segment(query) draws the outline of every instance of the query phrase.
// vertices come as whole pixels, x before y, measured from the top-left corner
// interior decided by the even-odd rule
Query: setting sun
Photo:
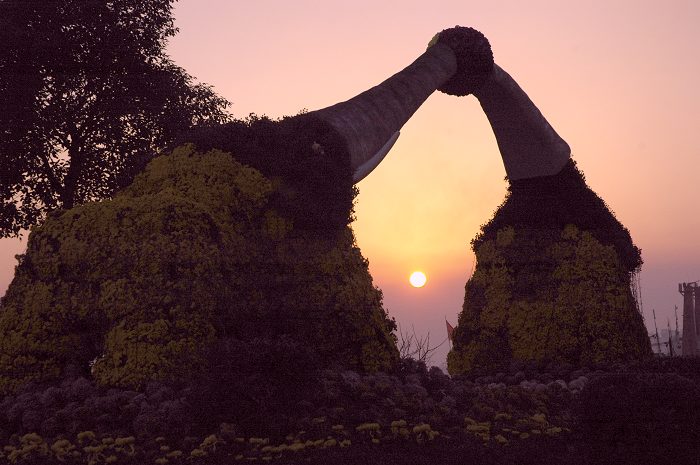
[[[422,287],[426,284],[427,278],[425,274],[423,272],[419,271],[414,271],[410,276],[409,281],[412,286],[416,288],[418,288]]]

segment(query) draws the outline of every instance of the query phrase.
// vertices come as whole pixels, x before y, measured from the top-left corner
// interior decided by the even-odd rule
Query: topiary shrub
[[[644,359],[652,355],[643,320],[630,289],[631,275],[641,267],[640,251],[633,245],[628,232],[615,218],[601,199],[589,188],[574,163],[570,162],[558,175],[511,182],[507,198],[472,243],[477,260],[475,272],[467,283],[463,308],[454,335],[454,346],[448,357],[448,368],[451,374],[506,371],[513,361],[534,361],[538,363],[566,363],[578,367],[605,362]]]
[[[266,176],[218,149],[202,153],[190,145],[178,148],[170,155],[154,159],[132,185],[111,200],[83,205],[54,215],[30,234],[27,253],[22,257],[0,313],[0,393],[11,392],[30,381],[56,380],[69,366],[77,366],[88,376],[90,362],[96,358],[91,373],[100,384],[140,389],[149,381],[175,382],[189,379],[207,371],[205,351],[222,338],[273,340],[285,336],[314,348],[323,364],[336,363],[364,371],[389,368],[399,359],[393,336],[394,323],[383,310],[381,293],[374,285],[348,225],[353,191],[348,172],[350,206],[343,197],[328,220],[320,213],[321,206],[334,200],[325,197],[313,205],[303,202],[326,185],[323,172],[313,176],[304,195],[293,187],[301,181]],[[283,207],[291,202],[302,202],[295,210]],[[309,157],[317,155],[308,144]]]
[[[275,185],[275,190],[268,200],[269,204],[291,221],[296,231],[303,231],[307,235],[334,235],[353,221],[353,202],[357,192],[351,178],[350,158],[347,149],[347,142],[327,123],[312,114],[302,113],[293,117],[287,117],[276,121],[252,114],[245,120],[235,120],[230,123],[200,126],[181,136],[175,146],[193,143],[200,152],[219,150],[233,154],[238,161],[259,171]]]

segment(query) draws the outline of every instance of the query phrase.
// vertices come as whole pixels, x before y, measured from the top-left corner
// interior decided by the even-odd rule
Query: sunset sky
[[[492,45],[495,61],[513,76],[569,145],[590,186],[606,201],[640,248],[645,262],[641,276],[644,314],[648,328],[653,328],[652,308],[656,309],[659,326],[665,328],[668,317],[674,327],[673,307],[682,305],[677,283],[700,280],[698,135],[700,119],[700,2],[693,0],[647,1],[431,1],[285,1],[179,0],[174,13],[180,32],[170,43],[169,52],[175,62],[232,102],[231,113],[242,118],[251,113],[276,117],[322,108],[353,97],[404,68],[422,53],[435,33],[454,25],[471,26],[484,33]],[[399,140],[379,168],[359,184],[354,231],[377,285],[383,290],[386,308],[402,327],[424,337],[429,331],[433,345],[446,339],[444,317],[454,324],[462,304],[465,283],[475,265],[469,242],[502,201],[506,191],[505,173],[492,131],[474,96],[457,98],[435,92],[403,128]],[[21,253],[26,240],[0,239],[0,294],[4,294],[13,274],[14,254]],[[423,288],[412,288],[407,279],[414,270],[424,271],[429,279]],[[433,364],[443,365],[447,343],[435,353]]]

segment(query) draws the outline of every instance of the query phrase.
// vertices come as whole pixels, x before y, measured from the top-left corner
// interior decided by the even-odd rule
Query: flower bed
[[[144,392],[99,388],[85,378],[75,377],[54,385],[35,385],[0,401],[0,463],[95,464],[99,463],[218,464],[255,461],[278,463],[464,463],[607,463],[625,463],[631,457],[654,457],[657,461],[680,460],[698,452],[700,415],[700,361],[685,359],[666,359],[642,364],[584,368],[515,366],[507,372],[487,376],[451,378],[439,371],[408,359],[397,372],[363,375],[350,371],[324,371],[315,388],[296,396],[294,408],[242,428],[235,417],[214,426],[195,422],[193,390],[151,383]]]

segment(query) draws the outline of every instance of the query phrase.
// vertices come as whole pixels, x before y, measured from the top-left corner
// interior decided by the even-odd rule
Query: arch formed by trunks
[[[476,95],[493,128],[510,182],[509,196],[473,243],[479,264],[467,285],[465,300],[448,360],[451,373],[496,369],[516,360],[561,361],[577,363],[638,358],[650,355],[649,343],[629,288],[630,275],[642,262],[628,232],[589,188],[571,160],[569,148],[512,78],[495,63],[488,40],[475,29],[455,27],[437,34],[424,53],[404,70],[348,101],[276,122],[265,118],[198,130],[182,141],[193,143],[154,160],[127,190],[108,201],[81,206],[52,216],[29,236],[28,247],[0,309],[0,393],[11,392],[28,382],[58,379],[69,364],[85,365],[97,355],[93,375],[104,385],[141,387],[150,379],[168,380],[206,369],[206,355],[219,342],[235,348],[250,341],[264,345],[283,337],[289,346],[309,344],[320,349],[308,356],[366,371],[389,369],[399,359],[389,319],[350,229],[355,184],[377,167],[397,139],[401,128],[435,89],[455,96]]]

